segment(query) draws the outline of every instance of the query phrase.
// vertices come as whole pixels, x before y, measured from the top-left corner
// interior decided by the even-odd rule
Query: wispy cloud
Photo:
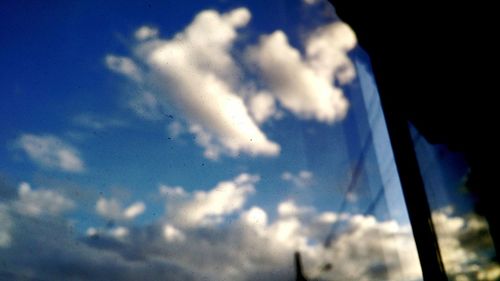
[[[177,224],[188,226],[213,225],[221,222],[225,216],[232,214],[242,209],[249,195],[255,192],[254,184],[260,180],[258,176],[246,174],[242,174],[231,180],[220,182],[218,185],[207,191],[197,191],[191,194],[187,194],[182,188],[169,188],[165,186],[160,187],[160,192],[167,195],[168,202],[167,203],[168,215],[170,219]]]
[[[98,116],[94,114],[88,113],[84,113],[77,115],[73,118],[73,122],[78,125],[89,129],[96,130],[105,130],[107,129],[126,126],[126,123],[124,121],[117,119],[109,118]]]
[[[283,180],[292,183],[294,186],[303,188],[304,187],[310,186],[313,182],[313,173],[310,171],[304,170],[302,170],[294,174],[288,171],[282,173],[281,178]]]
[[[4,204],[0,203],[0,225],[2,225],[2,228],[0,228],[0,248],[5,248],[9,246],[12,240],[11,235],[11,230],[13,226],[13,222],[9,213],[8,207]]]
[[[157,121],[163,119],[164,115],[162,111],[162,107],[161,103],[156,96],[151,93],[147,91],[140,91],[142,92],[134,93],[128,102],[128,107],[134,111],[137,116],[146,120]]]
[[[57,137],[49,134],[44,135],[22,134],[16,141],[16,147],[24,151],[31,160],[40,166],[46,168],[76,173],[84,171],[85,167],[84,163],[80,156],[80,152],[76,148]]]
[[[103,198],[99,198],[97,202],[95,208],[97,213],[104,218],[112,220],[121,221],[128,221],[134,219],[145,211],[146,206],[143,202],[139,201],[132,204],[125,208],[122,205],[117,199],[113,198],[109,199]]]
[[[142,74],[140,70],[136,65],[134,61],[127,57],[123,57],[112,55],[106,55],[105,60],[106,66],[110,69],[116,72],[124,75],[138,82],[142,82]]]
[[[310,5],[314,5],[322,1],[323,0],[303,0],[304,3]]]

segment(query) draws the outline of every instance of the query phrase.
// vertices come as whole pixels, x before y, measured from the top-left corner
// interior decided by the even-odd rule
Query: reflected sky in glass
[[[413,140],[427,195],[432,212],[432,219],[436,232],[438,242],[444,266],[450,280],[498,280],[500,276],[500,266],[493,260],[496,254],[490,233],[488,223],[482,215],[477,213],[473,194],[466,183],[469,176],[469,168],[462,154],[452,151],[445,145],[429,143],[414,127],[410,126]]]
[[[321,1],[252,2],[206,1],[127,3],[24,3],[3,2],[0,36],[7,39],[0,55],[1,117],[0,184],[0,279],[17,280],[213,280],[292,280],[295,275],[293,253],[300,251],[306,277],[312,280],[421,280],[420,267],[368,58],[358,46],[353,31],[335,16],[333,8]]]

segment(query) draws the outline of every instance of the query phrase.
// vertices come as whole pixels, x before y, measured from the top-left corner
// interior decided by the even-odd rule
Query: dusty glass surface
[[[0,36],[3,40],[0,56],[1,127],[0,172],[0,280],[294,280],[296,272],[293,253],[300,252],[304,276],[310,280],[421,280],[420,266],[383,117],[368,58],[358,46],[353,31],[336,17],[333,8],[326,2],[309,0],[305,1],[205,1],[111,2],[82,1],[77,3],[1,1],[0,7]]]

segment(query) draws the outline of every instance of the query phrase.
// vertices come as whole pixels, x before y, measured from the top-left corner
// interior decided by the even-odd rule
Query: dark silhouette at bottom
[[[307,280],[304,276],[302,270],[302,264],[301,257],[299,252],[295,252],[294,256],[296,272],[296,281],[307,281]]]

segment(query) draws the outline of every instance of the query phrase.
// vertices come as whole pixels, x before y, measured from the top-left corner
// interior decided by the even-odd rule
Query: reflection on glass
[[[469,173],[468,165],[461,154],[450,150],[444,145],[435,145],[428,143],[424,137],[411,125],[413,141],[426,191],[432,212],[432,218],[444,266],[450,280],[498,280],[500,276],[500,266],[494,261],[495,251],[486,219],[475,212],[473,197],[466,184]]]
[[[354,32],[336,17],[331,6],[320,1],[251,1],[237,4],[224,1],[171,3],[163,1],[148,3],[127,3],[33,4],[7,3],[10,16],[2,18],[4,38],[12,38],[0,56],[2,62],[2,111],[7,118],[1,119],[2,134],[0,224],[0,280],[293,280],[300,267],[306,280],[421,280],[420,266],[376,89],[366,55],[357,47]],[[25,44],[28,38],[37,44]]]

